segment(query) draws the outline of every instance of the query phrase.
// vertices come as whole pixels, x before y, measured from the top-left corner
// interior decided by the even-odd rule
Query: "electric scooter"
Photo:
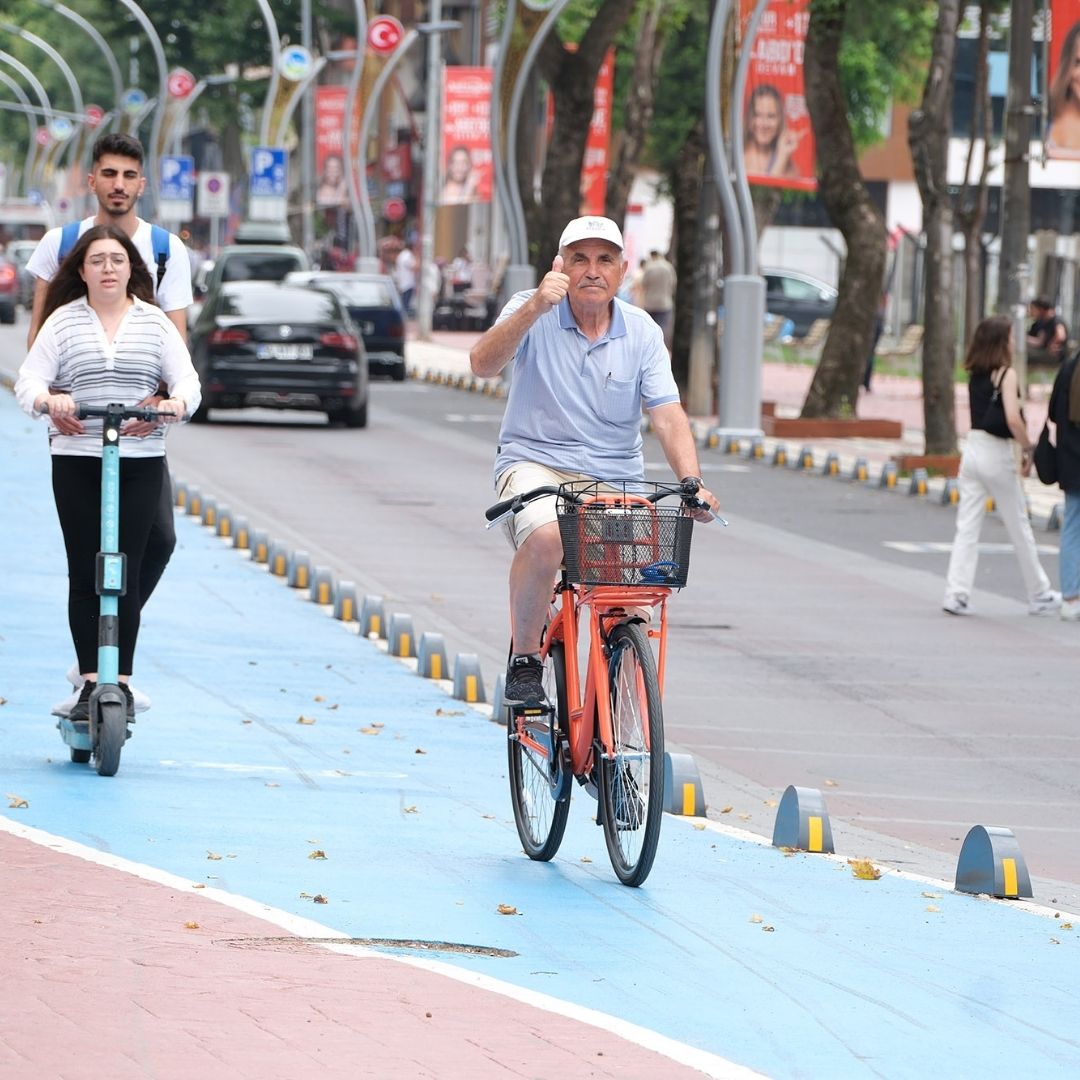
[[[119,534],[120,424],[129,419],[153,421],[162,417],[156,409],[111,404],[106,406],[77,405],[77,419],[103,418],[103,439],[101,493],[101,547],[96,560],[96,591],[100,598],[98,659],[97,663],[98,683],[89,700],[89,718],[85,721],[72,721],[66,717],[59,718],[57,726],[74,762],[84,764],[94,760],[99,776],[114,776],[118,769],[123,745],[131,733],[128,727],[126,698],[118,683],[119,651],[118,599],[127,592],[126,555],[118,550]]]

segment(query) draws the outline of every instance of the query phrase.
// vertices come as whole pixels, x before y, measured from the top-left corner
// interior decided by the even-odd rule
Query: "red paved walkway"
[[[0,924],[0,953],[5,959],[0,988],[0,1076],[17,1080],[125,1080],[137,1078],[224,1080],[383,1078],[455,1080],[522,1077],[680,1079],[703,1074],[586,1023],[574,1021],[433,972],[377,956],[340,955],[291,937],[277,925],[242,913],[194,891],[180,891],[0,832],[4,911]]]

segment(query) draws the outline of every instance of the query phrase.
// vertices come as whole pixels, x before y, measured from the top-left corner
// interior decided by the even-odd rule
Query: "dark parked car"
[[[816,319],[831,319],[834,315],[838,293],[836,289],[823,282],[802,273],[777,269],[763,269],[762,274],[766,283],[766,312],[791,320],[794,325],[793,335],[797,337],[804,337]]]
[[[317,271],[288,274],[287,283],[309,285],[334,292],[344,304],[361,335],[366,349],[371,373],[388,375],[396,381],[404,380],[406,374],[405,359],[405,321],[401,299],[391,278],[383,274],[352,272]]]
[[[19,278],[17,265],[0,252],[0,323],[10,324],[15,322],[16,314],[16,306],[19,301]]]
[[[2,253],[15,264],[19,282],[18,297],[18,302],[28,310],[32,307],[36,278],[26,268],[28,261],[36,248],[38,241],[34,240],[13,240],[8,243]]]
[[[211,408],[262,407],[326,411],[331,422],[339,421],[350,427],[363,428],[368,421],[368,369],[364,348],[346,311],[332,292],[269,282],[225,282],[209,295],[189,335],[191,355],[202,382],[202,404],[192,420],[205,421]]]

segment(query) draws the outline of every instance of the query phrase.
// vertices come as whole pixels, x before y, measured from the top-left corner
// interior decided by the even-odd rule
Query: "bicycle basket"
[[[630,491],[611,491],[598,487],[586,493],[593,499],[581,504],[566,496],[559,499],[557,511],[568,581],[575,584],[682,588],[687,581],[693,520],[681,507],[656,506]]]

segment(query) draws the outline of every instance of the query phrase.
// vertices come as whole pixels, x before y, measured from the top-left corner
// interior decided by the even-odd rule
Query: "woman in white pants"
[[[969,601],[976,573],[979,540],[988,497],[992,497],[1015,551],[1027,593],[1029,615],[1055,614],[1061,604],[1061,594],[1051,589],[1050,582],[1039,561],[1019,476],[1030,474],[1033,446],[1021,411],[1017,377],[1012,365],[1012,323],[1006,316],[994,316],[983,320],[975,330],[964,365],[969,374],[971,429],[964,446],[959,474],[959,502],[956,531],[949,563],[943,609],[951,615],[971,614]],[[1016,446],[1023,452],[1018,467]]]

